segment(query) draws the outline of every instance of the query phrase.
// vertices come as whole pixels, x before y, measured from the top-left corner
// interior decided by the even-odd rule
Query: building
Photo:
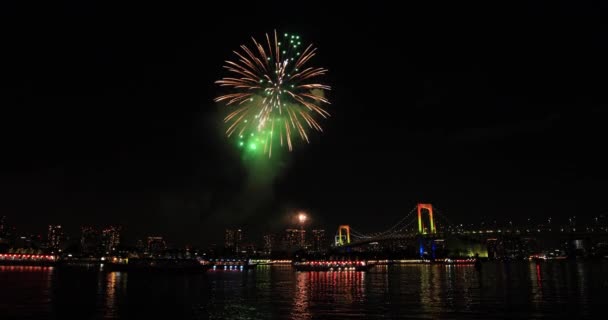
[[[137,240],[135,248],[136,248],[137,253],[144,253],[146,250],[147,249],[145,244],[143,240],[139,239],[140,240]]]
[[[121,228],[118,226],[109,226],[102,230],[102,245],[106,254],[109,254],[116,251],[120,243],[120,234]]]
[[[47,242],[47,246],[52,252],[60,251],[60,249],[64,239],[64,235],[63,230],[61,225],[49,225],[48,228]]]
[[[234,230],[230,229],[226,229],[225,231],[224,248],[227,250],[235,249],[234,248],[235,237]]]
[[[82,226],[81,229],[80,244],[81,250],[83,254],[96,254],[100,251],[101,247],[101,238],[100,234],[98,230],[90,226]]]
[[[166,244],[163,238],[164,237],[154,236],[149,236],[147,239],[147,252],[151,255],[159,255],[163,253],[166,249]]]
[[[317,252],[323,252],[327,250],[328,246],[327,240],[325,236],[325,230],[321,229],[313,229],[311,233],[312,234],[311,245],[311,250]]]
[[[236,252],[240,252],[242,249],[242,244],[244,239],[243,232],[241,229],[237,229],[235,232],[235,238],[234,236],[235,242],[235,250]]]
[[[263,236],[263,253],[266,255],[270,255],[275,248],[276,244],[276,238],[274,234],[267,234]]]
[[[283,241],[286,251],[294,251],[298,249],[305,248],[305,239],[306,241],[305,232],[307,231],[300,229],[286,229]]]
[[[239,245],[239,250],[237,253],[240,255],[250,256],[256,254],[256,247],[254,243],[245,242],[241,242]]]
[[[0,216],[0,238],[4,238],[5,237],[5,233],[7,228],[6,227],[6,216]]]
[[[225,232],[225,242],[224,247],[226,251],[233,253],[237,253],[239,252],[241,248],[240,249],[243,239],[243,233],[241,229],[226,229]]]
[[[43,244],[43,240],[41,235],[31,234],[22,234],[24,235],[17,236],[12,242],[12,244],[14,248],[23,249],[39,249],[41,244]]]

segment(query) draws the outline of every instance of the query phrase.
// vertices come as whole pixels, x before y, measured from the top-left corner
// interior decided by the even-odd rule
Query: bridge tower
[[[431,234],[435,234],[436,232],[433,216],[433,208],[431,204],[428,204],[418,203],[417,206],[418,224],[419,234],[425,234],[429,233]],[[429,222],[429,228],[427,232],[427,227],[424,222],[422,218],[422,213],[424,209],[428,212]]]
[[[336,237],[335,242],[336,246],[341,246],[345,244],[350,244],[350,226],[348,225],[340,225],[338,229],[338,234]],[[344,230],[344,235],[343,233]]]

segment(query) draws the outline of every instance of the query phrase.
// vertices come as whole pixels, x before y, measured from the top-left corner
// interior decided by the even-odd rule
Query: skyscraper
[[[48,230],[47,240],[48,248],[52,250],[53,251],[58,251],[64,239],[64,237],[63,230],[61,225],[49,225]]]
[[[147,238],[147,250],[150,255],[158,255],[162,253],[166,248],[166,244],[163,238],[164,237],[155,236],[151,236]]]
[[[237,253],[240,252],[241,248],[241,245],[243,241],[243,232],[241,229],[237,229],[235,233],[235,250]]]
[[[118,226],[107,226],[102,232],[102,244],[104,249],[107,254],[109,254],[116,251],[116,249],[120,243],[120,234],[121,228]]]
[[[325,230],[319,229],[316,229],[312,230],[312,244],[311,242],[312,247],[311,249],[316,252],[321,252],[326,250],[328,245],[327,240],[325,236]]]
[[[264,254],[269,255],[272,253],[273,249],[275,246],[275,235],[273,234],[267,234],[263,236],[263,250]]]
[[[235,238],[234,230],[230,229],[226,229],[225,232],[225,238],[224,247],[226,250],[230,250],[234,249],[234,241],[235,243],[234,236]]]
[[[228,251],[234,253],[238,253],[243,239],[243,234],[242,229],[226,229],[225,232],[225,241],[224,248]]]
[[[301,229],[285,229],[285,235],[283,240],[285,246],[288,251],[291,251],[303,248],[305,248],[305,230]]]
[[[0,238],[4,238],[5,237],[6,225],[5,227],[6,221],[6,216],[0,216]]]
[[[98,230],[90,226],[82,226],[81,231],[80,244],[82,253],[87,254],[96,254],[100,252],[101,246],[101,239],[100,234]]]
[[[143,240],[139,239],[136,243],[136,249],[137,253],[144,253],[146,251],[146,247]]]

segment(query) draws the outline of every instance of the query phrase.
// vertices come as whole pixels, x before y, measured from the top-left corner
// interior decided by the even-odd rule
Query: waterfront
[[[162,318],[207,319],[276,319],[411,318],[524,318],[569,316],[576,318],[587,317],[602,311],[607,296],[608,284],[608,261],[562,261],[542,263],[516,262],[512,263],[485,263],[480,274],[471,266],[413,265],[377,266],[369,272],[296,272],[289,266],[261,266],[251,271],[212,271],[202,274],[183,274],[108,272],[92,269],[7,266],[0,266],[0,312],[4,319],[37,318],[119,319]]]

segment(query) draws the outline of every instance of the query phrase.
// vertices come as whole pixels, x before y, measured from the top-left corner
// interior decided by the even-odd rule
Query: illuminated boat
[[[372,268],[375,264],[371,264],[364,261],[303,261],[301,262],[294,262],[293,267],[298,271],[366,271]]]
[[[228,270],[238,271],[242,271],[246,270],[253,269],[259,264],[252,260],[238,259],[219,259],[213,260],[212,258],[209,262],[211,270],[223,270],[230,271]]]
[[[114,262],[110,261],[102,264],[103,270],[112,271],[161,271],[184,272],[206,272],[210,267],[210,265],[201,263],[199,260],[193,259],[169,259],[147,258],[136,258],[134,259],[125,259],[119,262],[118,261]]]
[[[10,254],[0,254],[0,265],[8,265],[31,266],[51,266],[56,264],[58,258],[54,255],[34,254]]]

